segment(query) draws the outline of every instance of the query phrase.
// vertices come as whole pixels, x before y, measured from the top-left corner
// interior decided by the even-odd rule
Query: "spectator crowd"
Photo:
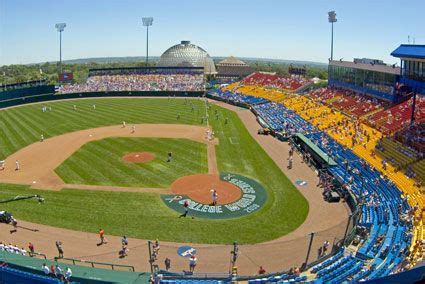
[[[202,74],[175,74],[171,75],[159,74],[133,74],[131,75],[114,75],[92,76],[88,78],[85,84],[71,84],[60,86],[58,92],[61,93],[71,93],[94,92],[106,92],[129,91],[204,91],[204,79]]]

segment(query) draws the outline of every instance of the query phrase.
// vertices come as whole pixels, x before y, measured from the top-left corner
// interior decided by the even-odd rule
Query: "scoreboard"
[[[64,73],[59,73],[58,78],[60,83],[61,82],[69,82],[73,80],[73,73],[71,72],[62,72]]]

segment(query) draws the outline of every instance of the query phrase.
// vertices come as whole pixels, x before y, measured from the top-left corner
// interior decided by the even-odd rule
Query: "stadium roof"
[[[412,58],[425,59],[425,45],[401,44],[397,49],[395,49],[391,54],[392,56],[400,58]]]
[[[209,54],[205,50],[200,47],[193,44],[188,41],[181,41],[181,43],[173,46],[167,49],[161,56],[157,66],[183,66],[187,67],[191,66],[196,67],[203,67],[206,74],[217,74],[216,69],[213,61]]]
[[[391,74],[398,75],[400,74],[400,68],[398,67],[394,67],[391,65],[384,65],[376,64],[372,65],[372,64],[357,63],[346,61],[330,61],[329,64],[330,65],[342,67],[352,68],[357,69],[361,69],[365,70]]]
[[[217,66],[224,65],[232,65],[245,66],[249,66],[246,63],[237,58],[233,56],[230,56],[223,60],[218,63]]]

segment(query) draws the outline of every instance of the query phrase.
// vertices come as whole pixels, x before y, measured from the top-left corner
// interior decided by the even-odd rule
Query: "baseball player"
[[[15,163],[15,169],[16,171],[20,170],[20,164],[18,160],[16,160]]]
[[[211,190],[212,194],[212,204],[213,206],[217,205],[217,201],[218,197],[217,191],[214,189]]]

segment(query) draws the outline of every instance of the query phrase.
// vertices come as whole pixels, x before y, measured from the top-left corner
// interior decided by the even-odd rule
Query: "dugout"
[[[298,132],[296,135],[292,136],[291,140],[296,147],[303,153],[310,153],[311,157],[311,161],[316,168],[320,170],[325,169],[331,167],[337,166],[337,163],[326,153],[322,150],[303,134]]]

